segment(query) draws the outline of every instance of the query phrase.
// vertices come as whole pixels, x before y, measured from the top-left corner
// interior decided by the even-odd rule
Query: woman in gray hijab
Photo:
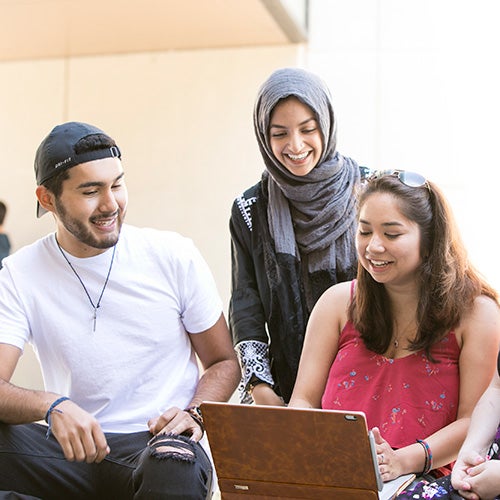
[[[360,169],[352,159],[343,156],[336,151],[336,124],[329,90],[317,75],[298,68],[285,68],[273,72],[259,90],[254,109],[254,129],[265,167],[261,180],[234,201],[230,221],[232,249],[232,292],[229,310],[229,323],[242,368],[243,376],[240,388],[243,402],[254,401],[259,404],[281,404],[288,402],[294,385],[307,322],[311,309],[321,294],[334,283],[353,279],[356,274],[357,263],[354,239],[356,222],[354,191],[360,179]]]

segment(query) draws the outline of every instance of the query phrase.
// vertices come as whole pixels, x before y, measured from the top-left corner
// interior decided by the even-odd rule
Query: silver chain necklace
[[[115,255],[116,247],[116,243],[113,247],[113,251],[111,260],[107,275],[104,284],[96,305],[94,303],[83,281],[66,255],[59,243],[56,236],[56,242],[59,249],[62,255],[79,281],[82,286],[93,309],[93,332],[97,331],[96,330],[97,310],[100,306],[101,300],[107,285],[113,264]]]

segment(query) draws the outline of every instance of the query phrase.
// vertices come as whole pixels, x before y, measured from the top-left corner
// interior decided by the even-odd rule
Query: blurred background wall
[[[498,0],[88,0],[85,4],[72,0],[0,0],[0,197],[9,207],[6,225],[15,250],[54,229],[50,214],[37,221],[35,214],[33,159],[38,144],[54,125],[69,120],[87,121],[102,128],[116,139],[122,150],[130,200],[127,222],[177,231],[194,239],[213,271],[226,307],[230,292],[230,245],[228,222],[232,199],[260,178],[263,166],[253,134],[252,111],[257,88],[275,68],[298,65],[322,75],[331,89],[338,122],[338,150],[372,168],[400,168],[418,171],[440,184],[450,200],[474,262],[496,287],[500,286],[500,272],[495,264],[497,189],[496,183],[500,76],[497,63],[500,35],[496,27],[500,12]],[[42,386],[34,355],[28,348],[13,381],[32,387]]]

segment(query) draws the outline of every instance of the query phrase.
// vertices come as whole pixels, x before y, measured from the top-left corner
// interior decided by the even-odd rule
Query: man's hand
[[[109,454],[110,450],[103,432],[99,424],[95,418],[69,399],[59,404],[50,416],[51,424],[51,432],[55,437],[59,443],[67,460],[72,461],[92,463],[99,463]]]
[[[200,426],[189,413],[176,407],[172,407],[167,410],[161,415],[153,418],[148,421],[148,427],[152,435],[173,433],[174,434],[188,434],[192,440],[196,442],[202,438],[203,432]]]

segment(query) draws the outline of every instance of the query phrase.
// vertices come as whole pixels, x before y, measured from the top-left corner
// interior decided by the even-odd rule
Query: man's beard
[[[80,242],[88,246],[99,249],[104,249],[112,247],[117,243],[123,222],[123,216],[120,216],[120,211],[103,214],[99,217],[94,217],[90,219],[89,223],[98,219],[112,217],[118,214],[116,221],[118,231],[103,238],[97,239],[91,232],[82,222],[69,216],[63,204],[57,199],[55,201],[55,207],[57,211],[57,215],[67,231],[73,235]]]

